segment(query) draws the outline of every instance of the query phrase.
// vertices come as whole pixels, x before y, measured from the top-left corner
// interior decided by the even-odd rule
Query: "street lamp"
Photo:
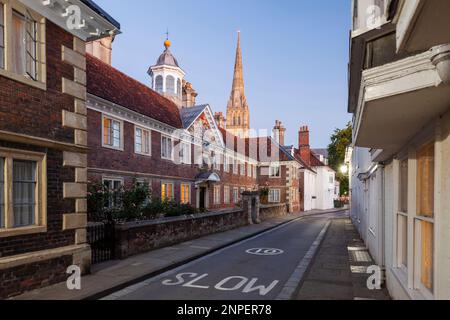
[[[340,172],[345,175],[348,173],[348,166],[346,165],[342,165],[340,168]]]

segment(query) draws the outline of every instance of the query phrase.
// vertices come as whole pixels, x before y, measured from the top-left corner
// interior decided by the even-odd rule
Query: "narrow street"
[[[110,300],[205,300],[272,300],[276,299],[295,270],[329,220],[334,218],[345,217],[347,212],[343,211],[323,215],[303,218],[229,247],[202,258],[118,292],[104,298]]]

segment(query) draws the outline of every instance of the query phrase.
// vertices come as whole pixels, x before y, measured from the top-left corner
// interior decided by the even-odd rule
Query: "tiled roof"
[[[185,108],[181,109],[180,113],[182,122],[185,129],[189,128],[193,123],[205,110],[205,109],[209,106],[205,104],[203,105],[196,106],[189,108]]]
[[[321,148],[323,149],[311,149],[311,151],[317,155],[320,155],[327,159],[328,159],[329,155],[328,153],[328,149]]]
[[[111,66],[92,56],[87,53],[87,92],[101,98],[164,123],[176,128],[183,128],[179,110],[177,106],[171,101],[160,95],[145,85],[119,71]]]
[[[310,162],[312,167],[323,167],[327,165],[325,164],[319,160],[319,159],[312,151],[310,154],[311,159]]]

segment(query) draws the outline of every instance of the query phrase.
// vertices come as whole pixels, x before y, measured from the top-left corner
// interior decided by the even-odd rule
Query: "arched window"
[[[158,75],[155,80],[155,91],[159,92],[163,92],[163,77],[160,75]]]
[[[166,79],[166,93],[173,94],[175,94],[175,79],[174,77],[169,75]]]
[[[177,95],[181,97],[182,95],[182,84],[181,79],[178,79],[177,82]]]

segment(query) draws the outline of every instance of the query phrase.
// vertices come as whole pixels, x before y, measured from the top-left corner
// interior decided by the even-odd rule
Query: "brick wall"
[[[124,259],[130,256],[135,255],[159,248],[172,245],[204,236],[215,233],[222,232],[243,226],[248,224],[248,214],[242,210],[236,210],[225,213],[216,213],[199,215],[194,218],[183,218],[185,217],[163,219],[162,221],[155,221],[144,223],[128,223],[116,226],[116,257],[119,259]]]
[[[5,299],[22,293],[26,291],[35,289],[61,282],[66,281],[67,277],[66,270],[67,266],[72,264],[72,255],[67,255],[53,259],[20,266],[0,271],[0,299]]]
[[[77,101],[63,86],[64,79],[71,81],[75,78],[75,67],[67,61],[63,61],[63,48],[70,50],[74,49],[75,37],[46,19],[46,91],[0,76],[0,131],[7,132],[4,140],[0,140],[0,147],[28,151],[33,151],[46,154],[47,186],[47,200],[46,232],[24,235],[18,235],[0,238],[0,259],[3,259],[0,271],[0,299],[29,290],[63,281],[67,278],[66,267],[82,261],[88,268],[90,252],[86,245],[86,252],[81,252],[85,245],[83,223],[74,223],[73,217],[79,218],[84,211],[83,200],[78,197],[64,197],[65,183],[82,182],[82,171],[77,171],[82,165],[68,165],[67,153],[84,149],[81,137],[86,133],[83,129],[76,131],[72,125],[63,124],[63,111],[83,113],[83,100]],[[16,255],[24,255],[41,252],[38,263],[34,255],[26,264],[16,266],[14,259]],[[57,258],[47,256],[50,249],[68,248],[65,254]],[[79,230],[74,230],[70,227],[64,227],[64,220],[69,221]],[[80,245],[77,258],[70,250],[76,245]]]

